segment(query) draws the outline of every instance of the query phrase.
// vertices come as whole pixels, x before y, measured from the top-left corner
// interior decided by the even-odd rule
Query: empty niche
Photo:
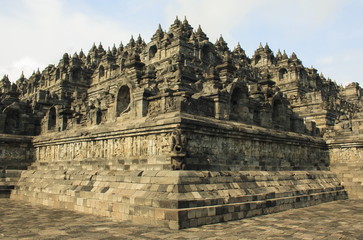
[[[210,50],[208,45],[203,45],[202,49],[201,50],[201,57],[200,55],[201,60],[206,62],[209,61],[209,54]]]
[[[274,101],[273,106],[272,120],[275,124],[282,125],[283,125],[283,121],[285,114],[284,107],[282,101],[279,99]]]
[[[255,64],[258,64],[260,62],[261,58],[261,56],[260,55],[256,55],[255,58]]]
[[[5,127],[4,132],[7,133],[13,133],[19,129],[19,125],[20,117],[19,111],[13,109],[9,109],[11,110],[7,111],[5,121]]]
[[[243,116],[244,118],[245,111],[244,106],[244,101],[246,98],[246,96],[242,89],[239,87],[238,87],[234,89],[231,96],[230,106],[231,108],[231,112],[230,116],[231,120],[242,120]]]
[[[150,59],[154,58],[157,52],[157,47],[154,45],[150,47],[149,50],[149,59]]]
[[[105,75],[105,71],[103,66],[101,65],[99,68],[99,79],[100,79]]]
[[[51,107],[53,108],[50,108],[48,118],[48,130],[53,130],[55,128],[56,124],[56,111],[55,107]]]
[[[99,125],[101,123],[102,119],[102,111],[101,110],[97,110],[96,115],[96,124]]]
[[[284,68],[283,68],[279,70],[279,80],[283,80],[287,79],[288,75],[288,71]]]
[[[73,81],[77,81],[81,80],[81,74],[82,76],[81,71],[81,69],[75,69],[72,73],[72,79]]]
[[[60,79],[60,70],[58,69],[56,69],[55,79],[58,80]]]
[[[123,113],[128,111],[130,107],[130,101],[131,103],[130,94],[130,89],[128,86],[124,85],[119,89],[117,97],[116,111],[116,115],[117,117],[121,115]]]

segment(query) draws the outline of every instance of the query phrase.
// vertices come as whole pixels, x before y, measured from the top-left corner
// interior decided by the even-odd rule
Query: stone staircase
[[[9,198],[12,190],[14,189],[18,182],[21,175],[22,170],[2,170],[0,173],[0,198]]]
[[[353,163],[335,163],[331,165],[331,171],[335,172],[339,178],[342,182],[342,184],[345,188],[347,190],[348,196],[351,199],[363,199],[363,163],[361,162],[355,162]]]

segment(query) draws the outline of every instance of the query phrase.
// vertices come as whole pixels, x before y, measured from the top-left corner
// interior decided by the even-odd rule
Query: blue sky
[[[250,57],[261,42],[267,43],[275,53],[280,49],[286,51],[289,56],[294,51],[307,67],[313,66],[325,75],[342,84],[346,84],[353,81],[363,85],[363,78],[360,72],[363,53],[363,0],[197,0],[81,0],[0,0],[0,30],[1,34],[0,55],[0,76],[8,74],[11,81],[17,80],[23,70],[27,77],[39,67],[40,71],[49,64],[57,64],[64,52],[72,54],[81,50],[88,51],[94,42],[101,42],[105,48],[121,42],[127,43],[132,35],[136,36],[140,33],[147,43],[160,23],[164,30],[168,29],[177,15],[182,19],[186,16],[192,26],[197,29],[199,23],[213,43],[222,34],[231,49],[239,42]]]

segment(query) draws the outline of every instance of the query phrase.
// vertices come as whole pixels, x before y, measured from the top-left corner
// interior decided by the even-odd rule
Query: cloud
[[[6,73],[9,77],[13,77],[12,79],[14,80],[19,78],[22,71],[25,75],[29,75],[38,68],[43,68],[46,66],[35,59],[31,57],[27,56],[24,57],[14,61],[10,64],[6,66],[1,66],[0,68],[0,72]],[[0,78],[2,77],[1,75]]]
[[[170,1],[164,10],[168,22],[172,22],[177,14],[180,17],[186,16],[192,23],[200,24],[210,38],[212,42],[221,34],[234,43],[236,42],[236,36],[242,33],[251,33],[252,29],[254,34],[263,34],[264,30],[269,32],[270,28],[276,29],[276,34],[283,32],[287,34],[295,34],[301,37],[301,32],[307,32],[312,33],[323,26],[334,18],[336,13],[345,1],[335,0],[322,0],[318,1],[312,0],[279,0],[275,1],[263,0],[258,1],[252,0],[201,0],[197,1],[189,0],[178,0],[176,1]],[[250,36],[243,36],[245,38]],[[242,39],[237,40],[242,41]]]
[[[333,52],[328,56],[323,56],[317,59],[314,65],[318,68],[320,72],[322,72],[329,77],[344,85],[346,85],[352,82],[359,82],[363,87],[363,78],[359,70],[357,69],[361,69],[361,62],[357,61],[357,59],[360,59],[363,54],[363,49],[351,49],[347,49]]]
[[[104,47],[112,45],[114,43],[119,44],[120,40],[129,40],[131,32],[125,29],[121,22],[113,21],[105,16],[99,16],[96,14],[88,14],[76,9],[70,8],[66,1],[54,0],[50,1],[46,0],[17,0],[13,5],[7,4],[6,14],[0,14],[0,32],[8,34],[3,35],[0,47],[1,58],[0,59],[0,75],[9,74],[10,81],[14,81],[19,77],[21,72],[19,68],[22,63],[25,68],[25,74],[29,74],[27,69],[31,67],[34,69],[43,68],[50,63],[57,64],[64,52],[68,52],[72,54],[82,48],[87,48],[83,51],[88,51],[94,41],[98,42],[102,42]],[[32,59],[23,56],[32,56]]]

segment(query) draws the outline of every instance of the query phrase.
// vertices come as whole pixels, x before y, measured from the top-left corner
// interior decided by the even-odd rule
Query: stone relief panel
[[[330,159],[332,164],[337,163],[362,163],[363,161],[363,148],[356,147],[353,147],[349,148],[334,148],[330,150]]]
[[[267,141],[248,138],[241,138],[237,136],[229,136],[226,134],[217,136],[201,134],[189,133],[188,138],[187,152],[192,157],[187,157],[187,165],[193,168],[219,168],[224,170],[289,170],[325,169],[328,164],[328,153],[320,148],[322,146],[305,145],[294,143],[288,144],[276,140],[268,139]]]
[[[150,116],[154,116],[159,114],[162,113],[162,104],[161,99],[156,99],[158,100],[149,101],[148,106],[148,115]]]
[[[53,145],[41,146],[36,146],[37,158],[38,161],[81,161],[89,159],[101,159],[105,161],[109,160],[147,158],[158,156],[167,159],[170,154],[170,141],[171,133],[157,133],[159,134],[141,135],[122,137],[122,136],[109,139],[85,140],[81,140],[68,143],[63,143],[59,144],[55,143]]]
[[[2,141],[0,145],[0,172],[2,168],[3,169],[25,169],[30,163],[34,161],[34,156],[35,152],[31,145],[28,143],[21,143],[7,142],[7,140],[6,139],[2,139]]]

